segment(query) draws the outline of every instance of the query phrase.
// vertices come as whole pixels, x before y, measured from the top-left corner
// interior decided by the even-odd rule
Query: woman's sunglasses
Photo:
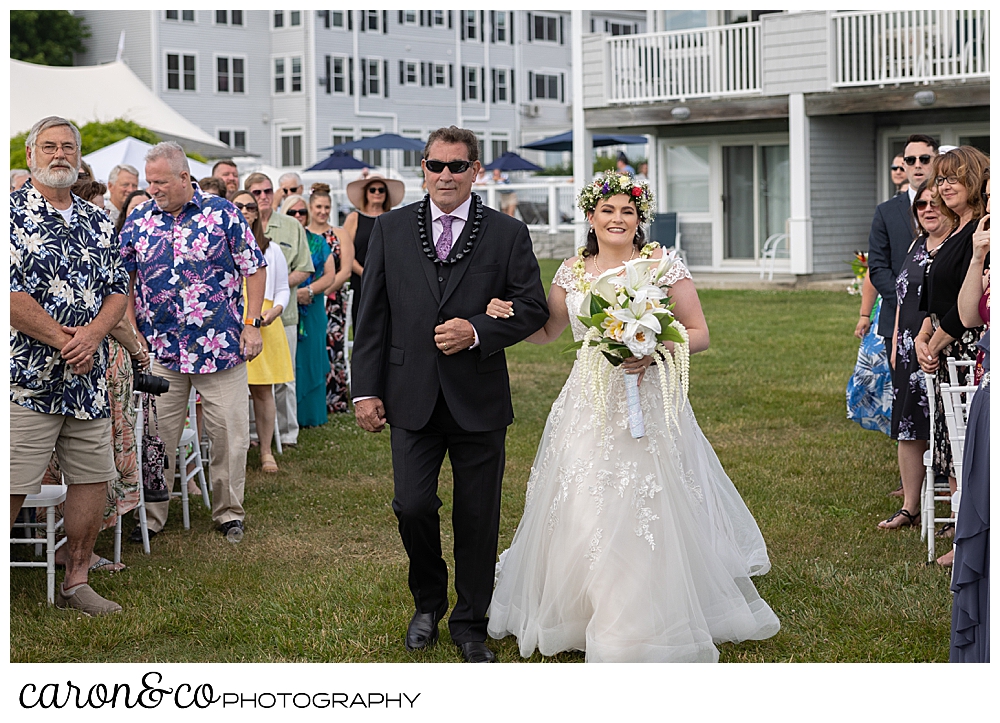
[[[254,202],[250,202],[245,204],[237,202],[233,204],[241,211],[247,210],[255,212],[258,211],[258,204]]]
[[[387,189],[384,187],[368,187],[367,190],[368,193],[373,193],[381,195],[386,193]]]
[[[436,160],[425,159],[424,163],[427,169],[434,173],[442,173],[446,166],[452,174],[460,174],[465,172],[471,167],[472,162],[463,160],[447,162],[443,162]]]
[[[919,210],[924,210],[929,206],[935,209],[939,208],[939,204],[935,202],[924,199],[915,200],[914,204],[915,208]]]
[[[292,216],[301,216],[305,217],[308,216],[308,209],[291,209],[287,211],[287,215]]]

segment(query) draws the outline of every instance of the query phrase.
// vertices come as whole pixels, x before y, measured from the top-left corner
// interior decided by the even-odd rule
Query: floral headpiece
[[[654,202],[653,195],[647,183],[637,180],[630,175],[608,170],[604,176],[583,187],[577,198],[577,204],[586,214],[595,210],[599,200],[621,194],[627,195],[634,201],[638,214],[640,223],[645,223],[649,221],[654,209]]]

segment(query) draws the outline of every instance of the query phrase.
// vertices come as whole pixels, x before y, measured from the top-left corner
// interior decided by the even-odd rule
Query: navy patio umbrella
[[[484,170],[491,171],[497,169],[503,171],[539,171],[543,170],[541,167],[525,159],[514,152],[509,151],[504,153],[489,164],[484,166]]]
[[[529,149],[555,152],[562,151],[572,151],[573,132],[569,131],[564,133],[525,144],[520,147]],[[614,145],[638,145],[647,144],[646,136],[636,135],[605,134],[593,134],[593,147],[600,147]]]
[[[331,155],[303,171],[338,170],[354,170],[371,167],[368,164],[356,159],[351,155],[343,151],[335,151]]]
[[[391,133],[386,133],[380,135],[343,143],[320,149],[324,150],[343,151],[347,152],[355,150],[379,150],[398,149],[421,152],[424,150],[424,142],[418,139],[407,138]]]

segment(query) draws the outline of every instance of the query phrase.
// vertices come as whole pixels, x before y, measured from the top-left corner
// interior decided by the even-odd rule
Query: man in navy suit
[[[894,328],[896,311],[896,294],[895,283],[907,251],[916,235],[915,223],[911,210],[917,187],[930,176],[935,158],[938,152],[938,142],[929,136],[915,133],[907,139],[903,154],[909,186],[907,193],[900,193],[877,207],[870,231],[868,265],[871,281],[883,298],[876,332],[891,343]]]

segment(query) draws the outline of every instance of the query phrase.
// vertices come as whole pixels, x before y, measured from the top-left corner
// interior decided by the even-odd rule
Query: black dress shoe
[[[494,663],[496,660],[494,653],[488,648],[484,642],[473,641],[469,642],[458,644],[465,662],[474,663]]]
[[[133,530],[129,536],[128,539],[130,543],[142,544],[143,540],[142,541],[141,527],[137,525]],[[148,539],[151,540],[158,534],[158,532],[148,528]]]
[[[413,616],[408,626],[405,641],[405,647],[411,651],[420,650],[433,645],[437,642],[439,636],[438,625],[441,616],[435,613],[423,613],[416,611]]]

